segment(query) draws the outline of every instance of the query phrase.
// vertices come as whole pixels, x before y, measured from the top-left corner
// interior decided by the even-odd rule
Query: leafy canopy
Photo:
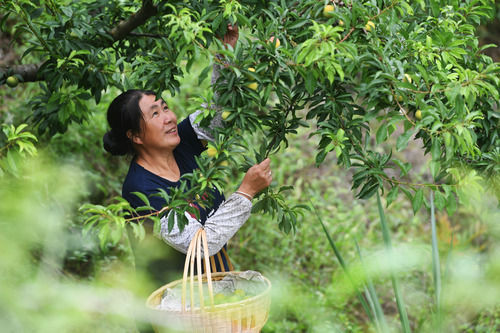
[[[258,0],[184,1],[53,1],[5,0],[6,14],[18,19],[14,32],[23,38],[27,47],[23,59],[37,59],[36,75],[30,76],[20,70],[21,66],[1,69],[0,84],[13,75],[24,81],[40,81],[40,92],[30,100],[33,111],[28,120],[42,133],[64,132],[70,122],[82,122],[93,114],[86,101],[92,97],[97,104],[111,86],[119,89],[142,88],[175,94],[179,91],[179,80],[198,57],[205,57],[225,66],[214,88],[216,93],[200,97],[209,103],[216,103],[226,111],[226,126],[216,133],[217,157],[200,159],[201,172],[191,175],[192,184],[198,184],[190,195],[210,186],[222,187],[223,176],[229,171],[221,163],[242,150],[239,144],[244,133],[263,133],[259,147],[255,151],[255,159],[260,160],[287,145],[289,136],[302,126],[311,127],[311,135],[319,138],[315,161],[319,166],[330,152],[335,152],[339,163],[354,170],[352,185],[357,197],[364,199],[388,189],[387,202],[392,202],[400,190],[411,199],[415,212],[425,203],[423,191],[428,187],[435,192],[435,207],[453,212],[460,183],[479,174],[492,179],[491,184],[498,191],[498,174],[500,157],[498,113],[500,65],[481,52],[490,45],[480,47],[475,32],[478,25],[494,15],[494,2],[489,0],[449,1],[427,0],[410,1],[386,0],[354,1],[262,1]],[[429,167],[434,181],[428,184],[414,184],[407,180],[413,164],[394,157],[392,151],[403,151],[412,139],[420,139],[431,160]],[[255,207],[275,214],[282,228],[286,231],[293,229],[300,206],[288,207],[281,193],[269,190]],[[225,48],[216,37],[224,34],[228,23],[238,24],[242,33],[236,48]],[[461,171],[464,166],[478,171],[465,180]],[[203,122],[215,115],[215,109],[205,109]],[[199,79],[200,83],[212,69],[208,64]],[[336,5],[326,17],[323,12],[325,5]],[[281,43],[269,41],[272,36]],[[248,166],[256,161],[249,158]]]

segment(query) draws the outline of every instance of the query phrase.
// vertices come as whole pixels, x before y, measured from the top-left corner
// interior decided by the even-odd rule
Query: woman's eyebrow
[[[153,104],[150,108],[150,110],[152,110],[161,107],[157,104]],[[167,105],[167,104],[162,98],[161,102],[161,106]]]

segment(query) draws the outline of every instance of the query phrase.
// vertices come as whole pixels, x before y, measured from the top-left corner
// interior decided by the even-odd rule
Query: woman
[[[134,208],[144,204],[132,192],[140,192],[148,196],[152,207],[159,211],[167,204],[164,199],[155,195],[160,187],[168,193],[170,188],[180,186],[180,178],[183,174],[192,172],[197,166],[195,158],[205,150],[202,140],[212,139],[209,131],[201,128],[195,122],[197,112],[177,124],[177,117],[162,99],[158,98],[152,91],[138,90],[129,90],[116,97],[109,106],[107,118],[111,129],[103,138],[105,150],[115,155],[134,154],[121,194]],[[209,253],[214,259],[216,271],[229,270],[226,253],[224,248],[226,243],[247,220],[251,211],[253,196],[271,184],[270,160],[266,159],[262,163],[252,166],[246,173],[238,190],[225,199],[223,195],[214,189],[212,195],[214,199],[211,207],[206,207],[201,203],[194,203],[200,214],[200,220],[186,213],[189,222],[181,233],[177,226],[177,220],[172,231],[168,233],[167,216],[161,220],[161,236],[164,241],[180,252],[186,253],[191,240],[198,229],[204,227],[207,234]],[[238,28],[228,27],[228,33],[223,40],[234,47],[238,37]],[[218,66],[214,65],[212,84],[218,76]],[[220,123],[220,114],[218,114],[210,126]]]

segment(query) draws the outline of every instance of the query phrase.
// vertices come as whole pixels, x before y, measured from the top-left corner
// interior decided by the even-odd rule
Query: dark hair
[[[129,129],[132,133],[136,134],[141,132],[141,125],[142,113],[139,104],[140,99],[145,95],[155,95],[154,91],[144,90],[127,90],[115,98],[111,103],[107,112],[107,119],[111,129],[104,135],[103,140],[104,149],[114,155],[119,155],[134,154],[134,149],[131,140],[126,136]]]

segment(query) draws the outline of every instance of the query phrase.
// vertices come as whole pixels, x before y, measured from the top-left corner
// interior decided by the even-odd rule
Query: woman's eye
[[[164,107],[163,111],[164,110],[166,112],[170,111],[169,110],[168,107]]]
[[[154,111],[152,114],[153,117],[157,116],[159,113],[158,111]]]

